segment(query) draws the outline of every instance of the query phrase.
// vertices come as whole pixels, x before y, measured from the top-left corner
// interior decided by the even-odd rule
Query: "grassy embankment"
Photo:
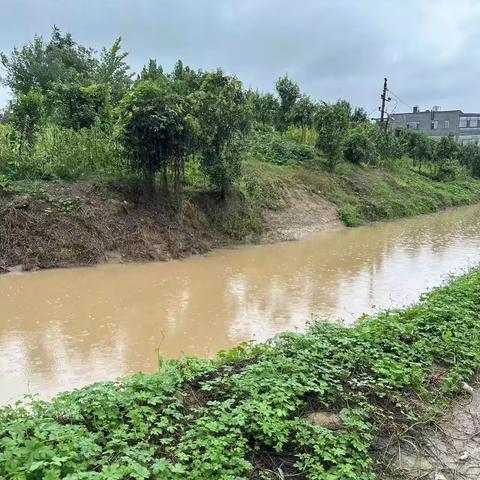
[[[387,220],[434,212],[446,207],[470,204],[480,200],[480,179],[463,174],[454,180],[446,182],[439,182],[413,168],[410,160],[406,159],[396,164],[395,168],[358,166],[347,163],[341,163],[333,174],[321,168],[294,166],[278,166],[260,162],[256,163],[252,162],[248,165],[249,177],[254,178],[262,191],[267,191],[266,197],[271,203],[270,188],[265,189],[264,185],[271,186],[271,192],[280,192],[298,188],[306,190],[313,195],[317,195],[337,205],[341,220],[348,226],[358,226],[372,221]],[[272,208],[271,204],[265,202],[265,208]],[[282,202],[280,197],[278,204],[281,209]]]
[[[108,261],[159,260],[181,257],[240,242],[257,240],[270,228],[264,214],[267,210],[281,212],[296,197],[301,208],[302,197],[313,203],[332,202],[338,209],[338,216],[349,227],[377,220],[390,219],[432,212],[442,208],[476,202],[480,199],[480,180],[461,172],[451,181],[438,181],[426,174],[420,174],[407,159],[384,167],[357,166],[346,162],[340,163],[334,173],[330,173],[321,160],[288,163],[280,165],[267,161],[259,152],[253,151],[246,159],[236,195],[224,204],[209,189],[209,185],[192,163],[187,174],[184,206],[180,215],[174,212],[161,197],[144,196],[139,179],[107,180],[92,175],[71,180],[48,180],[28,179],[4,181],[0,186],[0,269],[21,264],[27,269],[92,264]]]
[[[125,478],[258,479],[306,478],[311,479],[373,479],[386,468],[376,460],[375,450],[378,438],[412,436],[418,426],[430,422],[460,390],[461,382],[470,380],[480,366],[480,270],[473,271],[424,296],[419,303],[406,309],[389,311],[363,318],[352,328],[326,323],[313,323],[306,334],[285,333],[265,344],[243,346],[221,354],[214,361],[189,358],[161,362],[159,374],[137,375],[117,382],[101,383],[60,395],[50,402],[34,401],[29,408],[5,408],[0,411],[0,477],[7,479],[121,479]],[[313,424],[307,415],[320,411],[339,415]]]

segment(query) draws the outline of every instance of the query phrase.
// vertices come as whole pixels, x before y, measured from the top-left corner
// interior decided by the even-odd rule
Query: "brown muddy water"
[[[154,372],[158,366],[157,348],[166,358],[187,355],[211,356],[244,340],[264,340],[284,330],[302,330],[312,318],[342,319],[350,323],[361,314],[415,302],[423,291],[440,284],[452,273],[458,273],[480,261],[480,205],[453,209],[431,215],[353,229],[343,229],[315,234],[300,241],[238,248],[166,263],[108,265],[91,268],[77,268],[0,276],[0,404],[13,401],[29,393],[47,397],[60,391],[138,371]]]

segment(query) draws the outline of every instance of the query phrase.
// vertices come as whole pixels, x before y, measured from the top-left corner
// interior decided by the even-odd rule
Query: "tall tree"
[[[174,92],[171,82],[155,83],[151,81],[140,81],[135,87],[123,100],[121,110],[124,129],[124,142],[136,166],[145,173],[152,184],[156,172],[161,171],[164,189],[168,192],[171,184],[178,199],[182,192],[184,162],[193,142],[193,137],[196,130],[196,123],[191,114],[191,106],[189,100]]]
[[[142,70],[137,79],[139,81],[143,80],[156,82],[165,79],[165,74],[164,74],[162,66],[158,64],[155,59],[149,59],[148,65],[143,66]]]
[[[363,107],[360,107],[356,106],[351,116],[351,120],[353,124],[365,123],[369,122],[368,114],[367,113]]]
[[[280,108],[277,123],[277,128],[281,131],[285,131],[288,127],[291,112],[296,102],[300,95],[300,90],[298,85],[286,75],[279,78],[276,83],[276,88],[280,101]]]
[[[350,125],[351,111],[350,104],[344,100],[340,100],[333,104],[329,104],[324,101],[318,108],[315,120],[315,126],[318,134],[317,141],[317,147],[327,156],[329,167],[333,170],[342,157],[345,139]]]
[[[270,126],[274,126],[279,110],[279,102],[272,93],[262,93],[258,91],[249,90],[247,93],[247,100],[252,112],[253,118],[254,121],[264,126],[268,125]]]
[[[198,90],[203,80],[204,74],[201,70],[196,71],[188,66],[185,66],[181,60],[178,60],[175,65],[173,70],[169,76],[172,79],[175,90],[179,93],[184,95],[188,95]]]
[[[101,54],[97,69],[97,81],[102,84],[107,85],[109,89],[112,102],[116,105],[129,89],[132,83],[132,79],[133,73],[129,73],[130,67],[126,61],[128,54],[127,52],[121,52],[121,37],[118,37],[110,49],[103,48]]]
[[[238,135],[247,131],[250,126],[250,112],[246,100],[246,94],[243,89],[241,81],[232,76],[227,76],[220,69],[215,72],[204,74],[199,90],[193,94],[194,110],[199,126],[199,147],[202,153],[202,167],[214,185],[219,188],[223,197],[225,197],[240,174],[241,164],[238,152],[238,145],[234,144]]]
[[[77,44],[69,33],[63,34],[58,28],[54,27],[49,41],[45,42],[42,37],[36,36],[33,41],[28,43],[19,49],[15,48],[9,56],[2,52],[0,59],[6,73],[2,80],[12,91],[14,95],[19,94],[26,94],[33,88],[47,96],[54,83],[62,83],[79,82],[85,85],[91,82],[94,76],[97,61],[93,56],[93,50]]]
[[[306,129],[313,124],[313,120],[316,109],[316,106],[309,96],[303,95],[299,97],[299,98],[292,107],[290,115],[290,122],[294,125],[298,127],[302,130],[302,140],[305,141]]]

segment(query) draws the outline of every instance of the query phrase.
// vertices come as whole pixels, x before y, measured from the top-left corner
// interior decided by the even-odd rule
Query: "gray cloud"
[[[271,91],[276,78],[286,72],[298,81],[304,91],[315,98],[331,101],[341,97],[372,111],[378,103],[383,77],[388,76],[392,90],[409,105],[418,104],[425,108],[437,104],[447,108],[461,108],[467,111],[480,111],[479,89],[480,65],[476,60],[480,45],[480,4],[475,0],[404,0],[400,2],[392,0],[257,0],[102,0],[0,0],[1,21],[0,50],[7,52],[31,39],[35,33],[48,35],[53,24],[72,33],[79,42],[99,49],[121,35],[133,69],[137,72],[148,58],[155,58],[169,70],[178,58],[196,68],[210,69],[219,66],[241,78],[247,86]],[[6,103],[7,93],[4,88],[0,93],[0,105]],[[406,110],[408,106],[398,103],[397,111]]]

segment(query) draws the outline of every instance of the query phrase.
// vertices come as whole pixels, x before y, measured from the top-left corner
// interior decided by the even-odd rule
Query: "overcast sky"
[[[299,83],[303,91],[315,98],[330,101],[346,97],[353,105],[363,105],[369,113],[377,107],[384,76],[388,76],[391,89],[407,106],[398,101],[396,112],[409,111],[409,106],[417,104],[423,109],[439,104],[444,109],[459,108],[465,111],[480,111],[480,1],[472,0],[198,0],[0,0],[0,51],[7,52],[33,38],[35,33],[48,36],[53,24],[71,33],[78,42],[99,49],[105,45],[110,46],[117,36],[122,36],[124,49],[129,52],[129,60],[134,71],[139,71],[148,58],[155,58],[169,70],[178,58],[196,68],[211,69],[220,66],[228,72],[236,74],[247,86],[266,91],[272,90],[275,79],[286,72]],[[0,90],[0,106],[5,104],[9,93],[4,88]],[[398,100],[391,100],[390,109],[394,109]]]

